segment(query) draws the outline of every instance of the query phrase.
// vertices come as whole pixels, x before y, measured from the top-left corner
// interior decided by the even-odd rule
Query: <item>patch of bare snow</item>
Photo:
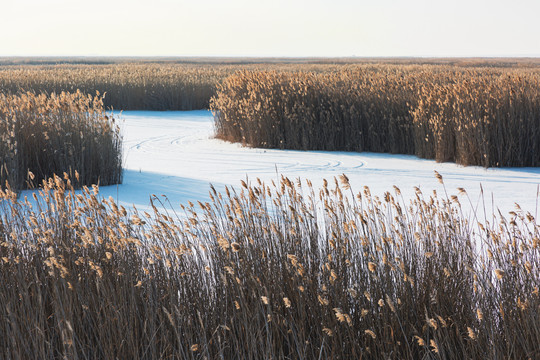
[[[347,175],[355,192],[362,191],[364,186],[369,186],[372,194],[381,196],[387,191],[393,191],[393,185],[399,186],[406,200],[414,197],[414,187],[418,185],[426,196],[436,189],[441,195],[444,189],[434,176],[434,171],[438,171],[444,178],[445,185],[449,194],[457,194],[457,188],[462,187],[466,189],[475,207],[478,202],[485,202],[487,214],[492,213],[492,203],[504,213],[515,209],[514,203],[519,203],[524,210],[536,213],[538,187],[540,183],[540,168],[516,168],[486,169],[479,167],[465,167],[450,163],[438,163],[413,156],[369,153],[275,150],[250,148],[214,139],[214,128],[212,114],[208,111],[159,112],[145,111],[124,111],[121,116],[124,141],[125,172],[123,185],[103,187],[100,192],[106,197],[111,196],[127,207],[134,205],[139,209],[148,209],[151,194],[166,196],[173,206],[197,200],[207,201],[210,182],[220,191],[226,185],[240,186],[240,180],[255,181],[256,177],[268,183],[282,174],[292,179],[310,179],[317,188],[321,186],[324,178],[330,180],[343,173]],[[481,185],[484,190],[481,198]]]

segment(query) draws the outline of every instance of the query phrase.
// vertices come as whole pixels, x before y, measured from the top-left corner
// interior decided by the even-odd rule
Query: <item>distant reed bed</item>
[[[257,182],[219,193],[212,189],[210,202],[186,206],[181,217],[154,198],[154,214],[129,212],[111,199],[100,199],[97,185],[75,194],[69,180],[49,179],[33,200],[19,199],[9,190],[0,194],[0,357],[12,359],[117,359],[221,359],[537,359],[540,355],[540,227],[533,215],[518,209],[507,217],[463,218],[460,201],[469,201],[463,188],[457,196],[426,195],[416,188],[416,197],[409,205],[402,202],[398,187],[381,198],[371,195],[368,188],[353,194],[346,177],[318,189],[283,178],[276,185]]]
[[[540,166],[540,73],[534,69],[473,69],[444,66],[423,66],[364,65],[345,67],[336,71],[317,73],[310,72],[244,71],[230,76],[219,86],[217,95],[211,100],[211,109],[215,112],[216,130],[218,138],[244,143],[251,146],[289,149],[367,151],[412,154],[440,161],[452,161],[463,165],[500,166]]]
[[[119,127],[115,124],[115,120],[105,113],[101,95],[89,96],[78,91],[74,93],[62,93],[49,95],[29,93],[18,95],[0,95],[0,187],[5,187],[7,181],[13,189],[25,189],[57,174],[69,174],[77,186],[96,184],[107,185],[120,183],[122,178],[121,137]]]
[[[367,151],[412,154],[440,161],[452,161],[463,165],[500,166],[540,166],[540,70],[537,62],[470,60],[452,61],[448,60],[404,61],[339,61],[307,59],[303,62],[270,61],[257,63],[239,59],[237,63],[196,61],[192,63],[156,62],[124,62],[95,64],[23,65],[0,65],[0,92],[7,94],[23,94],[29,91],[48,94],[79,90],[84,93],[106,93],[103,107],[127,110],[178,110],[211,109],[216,113],[217,137],[259,147],[316,150]]]
[[[121,63],[117,64],[99,65],[11,66],[0,67],[0,92],[11,93],[17,93],[21,91],[31,91],[39,93],[59,93],[63,91],[73,92],[79,90],[84,93],[106,93],[104,100],[105,107],[123,110],[190,110],[207,108],[209,99],[214,95],[216,85],[231,72],[227,67],[220,67],[173,64]]]
[[[118,110],[185,110],[208,109],[210,97],[215,95],[216,87],[228,76],[241,69],[261,70],[265,68],[286,71],[294,71],[302,66],[313,71],[328,71],[338,66],[327,64],[287,64],[283,63],[253,64],[208,64],[195,62],[186,64],[132,61],[104,64],[12,65],[0,66],[0,92],[15,94],[29,91],[48,94],[55,93],[80,91],[84,93],[94,94],[98,91],[106,95],[103,101],[107,109],[111,107]]]

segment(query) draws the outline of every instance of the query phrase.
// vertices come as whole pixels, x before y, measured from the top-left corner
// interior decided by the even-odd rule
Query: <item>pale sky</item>
[[[314,0],[192,0],[0,0],[0,56],[247,56],[328,57],[349,56],[372,57],[403,56],[448,57],[504,56],[540,56],[540,0],[401,0],[334,0],[330,1]]]

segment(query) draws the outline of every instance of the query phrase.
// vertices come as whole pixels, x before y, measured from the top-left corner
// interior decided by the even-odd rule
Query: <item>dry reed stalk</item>
[[[540,166],[540,76],[537,70],[523,69],[472,69],[441,66],[424,67],[379,65],[342,67],[330,72],[243,71],[230,76],[218,87],[218,91],[210,104],[215,116],[217,137],[257,147],[289,149],[367,151],[412,154],[440,161],[452,161],[463,165],[502,166]]]
[[[244,184],[240,189],[221,194],[211,188],[212,203],[185,206],[182,218],[154,206],[154,214],[129,213],[111,199],[100,199],[98,186],[75,193],[69,181],[54,177],[43,183],[33,205],[9,191],[0,192],[0,356],[4,358],[242,358],[379,358],[512,359],[537,358],[539,338],[540,226],[530,214],[515,213],[510,219],[494,216],[494,222],[480,225],[461,217],[460,205],[449,198],[428,197],[417,190],[417,198],[407,205],[394,199],[390,193],[380,200],[366,189],[353,201],[344,196],[338,182],[317,191],[284,178],[275,186]],[[505,273],[499,279],[495,270]]]
[[[41,94],[27,93],[16,96],[0,94],[0,164],[1,168],[0,179],[3,188],[7,180],[13,189],[25,189],[57,174],[68,174],[77,186],[96,184],[106,185],[120,183],[122,176],[121,151],[121,137],[119,129],[111,115],[107,115],[103,106],[103,99],[99,94],[92,96],[76,92],[71,94],[62,92],[48,96]]]

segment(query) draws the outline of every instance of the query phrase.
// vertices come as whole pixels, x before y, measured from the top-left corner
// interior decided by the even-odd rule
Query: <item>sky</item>
[[[0,0],[0,56],[230,56],[281,57],[504,57],[524,56],[540,57],[540,0],[373,0],[369,1],[361,0],[191,0]]]

